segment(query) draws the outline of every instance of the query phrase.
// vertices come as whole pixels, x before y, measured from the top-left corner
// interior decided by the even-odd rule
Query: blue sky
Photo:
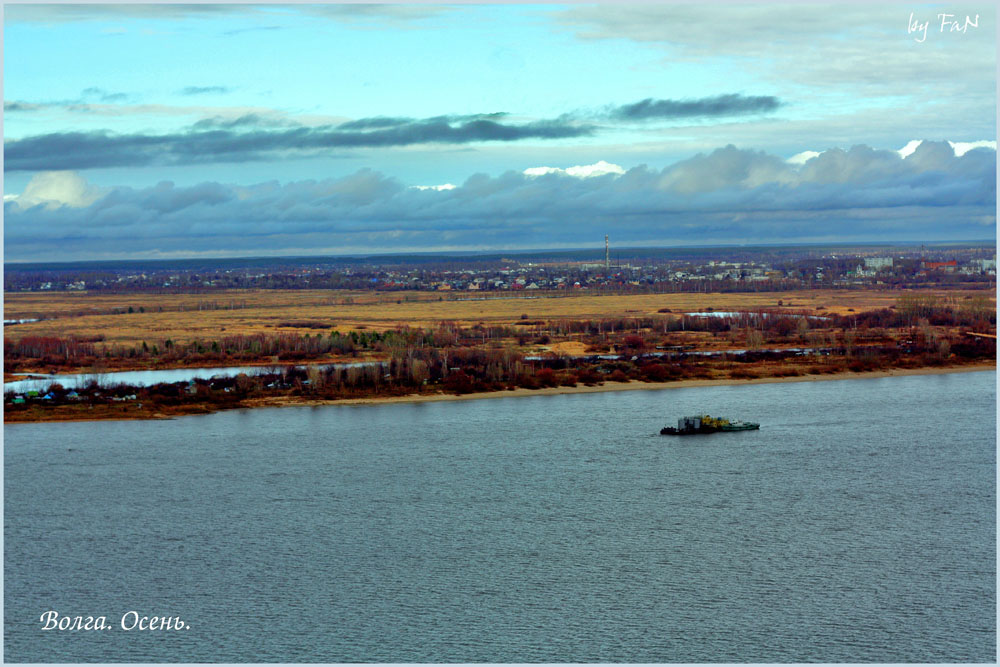
[[[624,245],[713,243],[983,239],[995,237],[995,11],[992,5],[711,5],[647,3],[635,5],[6,5],[4,26],[5,258],[9,261],[144,257],[577,247],[609,233]]]

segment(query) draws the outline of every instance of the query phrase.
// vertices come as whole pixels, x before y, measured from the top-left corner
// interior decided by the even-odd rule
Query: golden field
[[[799,312],[844,313],[891,307],[902,296],[913,292],[902,290],[816,290],[787,292],[600,295],[581,291],[537,294],[535,298],[467,293],[330,291],[326,290],[236,290],[193,294],[114,294],[81,292],[7,293],[4,297],[4,319],[49,318],[42,321],[5,327],[4,336],[15,341],[25,336],[103,336],[106,342],[132,345],[169,339],[181,344],[195,339],[210,340],[234,334],[290,332],[315,333],[321,330],[286,325],[290,323],[320,323],[343,332],[361,328],[382,330],[402,325],[425,327],[441,322],[498,324],[518,322],[524,316],[531,320],[588,319],[646,316],[667,308],[676,313],[710,309],[724,311],[779,307]],[[917,294],[959,301],[985,295],[996,301],[993,291],[945,290],[920,290]],[[113,310],[127,311],[131,306],[133,313],[111,314]]]

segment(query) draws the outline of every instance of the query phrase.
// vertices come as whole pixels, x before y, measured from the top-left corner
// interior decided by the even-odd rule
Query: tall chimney
[[[609,238],[607,234],[605,237],[606,252],[605,263],[606,272],[610,270],[609,253]]]

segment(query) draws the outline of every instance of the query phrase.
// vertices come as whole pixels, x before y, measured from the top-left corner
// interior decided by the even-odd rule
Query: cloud
[[[921,144],[923,140],[911,140],[902,148],[897,151],[897,152],[902,158],[906,158],[916,150]]]
[[[242,18],[275,18],[276,5],[220,4],[141,4],[137,3],[117,4],[54,4],[26,3],[9,5],[4,8],[5,21],[44,23],[56,23],[101,20],[157,19],[180,20],[215,17]],[[458,9],[452,6],[424,4],[383,5],[377,4],[304,5],[277,5],[283,13],[302,14],[314,19],[320,18],[363,27],[373,23],[398,27],[417,27],[422,21]],[[237,29],[226,34],[234,34],[241,31]],[[271,29],[271,25],[257,29]]]
[[[12,101],[4,103],[4,112],[15,112],[38,111],[56,108],[73,111],[80,111],[89,113],[101,107],[92,103],[95,99],[99,103],[110,105],[116,109],[121,109],[119,103],[129,101],[133,97],[127,93],[115,92],[110,92],[97,87],[89,87],[82,90],[80,95],[77,99],[43,102],[39,103],[35,102]]]
[[[971,9],[955,8],[955,15],[980,15],[980,28],[952,34],[936,32],[920,45],[906,32],[906,22],[911,10],[917,20],[934,21],[938,10],[926,4],[907,8],[894,3],[839,3],[835,5],[812,3],[734,3],[714,6],[694,3],[570,4],[549,14],[555,22],[584,40],[628,40],[660,48],[671,61],[683,60],[704,63],[713,59],[738,58],[740,68],[752,75],[763,75],[784,87],[791,83],[807,85],[810,89],[839,89],[854,96],[929,96],[934,99],[962,97],[966,101],[995,107],[996,14],[994,5],[983,3]]]
[[[706,155],[701,154],[665,169],[659,180],[659,186],[684,194],[691,194],[722,190],[728,188],[753,188],[767,184],[786,184],[795,181],[795,173],[786,162],[775,156],[756,151],[741,150],[731,145]]]
[[[27,3],[4,6],[4,21],[52,23],[73,22],[88,20],[127,19],[182,19],[247,13],[247,9],[237,5],[212,4],[54,4]]]
[[[819,157],[820,153],[816,151],[807,150],[799,153],[787,159],[790,164],[800,165],[815,157]]]
[[[414,119],[410,118],[376,117],[364,118],[346,122],[337,126],[339,130],[368,130],[402,126],[414,122]]]
[[[457,115],[442,115],[420,120],[404,117],[389,117],[381,116],[358,119],[342,123],[337,126],[337,130],[369,130],[399,127],[417,124],[448,123],[446,124],[464,123],[474,121],[498,121],[508,116],[507,112],[492,112],[494,113]]]
[[[89,100],[95,99],[100,102],[105,103],[114,103],[123,102],[129,100],[130,96],[125,93],[113,93],[97,87],[88,87],[82,91],[78,102],[83,103]]]
[[[526,169],[522,172],[528,176],[538,176],[556,173],[582,178],[601,176],[609,174],[624,174],[625,170],[620,166],[602,160],[598,162],[590,165],[575,166],[564,169],[551,167],[535,167]]]
[[[258,125],[262,127],[292,127],[309,124],[316,125],[323,124],[328,125],[341,121],[343,116],[300,116],[301,122],[289,116],[287,112],[267,107],[146,104],[111,104],[89,103],[82,97],[78,99],[40,102],[8,101],[3,104],[5,112],[35,112],[50,111],[76,113],[73,121],[76,126],[85,121],[99,121],[101,117],[106,117],[138,119],[144,116],[152,117],[152,122],[163,123],[162,117],[180,121],[202,117],[190,127],[196,129]],[[114,96],[124,94],[110,94]]]
[[[947,143],[951,148],[954,155],[959,157],[972,150],[980,148],[987,148],[996,152],[997,144],[996,140],[983,140],[968,142],[954,142],[949,140]],[[906,158],[915,152],[924,142],[923,140],[911,140],[902,148],[896,151],[901,157]],[[944,156],[950,155],[944,147],[939,145],[937,149]]]
[[[407,146],[417,144],[464,144],[489,141],[510,142],[528,139],[553,139],[589,136],[594,132],[594,126],[561,120],[543,120],[519,124],[507,124],[480,118],[459,122],[442,117],[413,121],[367,131],[349,130],[329,126],[268,131],[262,129],[240,132],[228,128],[161,135],[115,135],[108,132],[73,132],[48,134],[7,141],[4,146],[5,171],[79,169],[151,165],[175,165],[279,159],[289,155],[308,156],[335,149]]]
[[[247,113],[236,117],[227,118],[220,116],[215,116],[199,120],[190,127],[194,130],[231,129],[247,127],[260,128],[291,127],[297,127],[301,125],[289,118],[258,113]]]
[[[457,186],[450,183],[445,184],[435,185],[430,186],[420,185],[411,186],[411,188],[419,190],[430,190],[441,191],[454,190]]]
[[[457,7],[445,5],[419,4],[347,3],[349,4],[314,4],[297,6],[298,10],[310,16],[330,19],[358,27],[379,27],[412,28],[420,26],[426,19],[436,18],[445,13],[455,11]]]
[[[948,142],[954,150],[956,156],[962,156],[967,152],[979,148],[989,148],[996,152],[997,144],[996,140],[980,140],[982,141],[968,142]]]
[[[4,103],[4,112],[22,112],[37,111],[45,108],[49,105],[15,101],[5,102]]]
[[[267,32],[281,30],[281,26],[275,26],[260,26],[229,30],[221,34],[228,36],[234,36],[247,33],[256,32]]]
[[[333,253],[408,250],[555,247],[578,247],[609,233],[621,244],[644,244],[983,239],[995,236],[996,152],[982,147],[957,156],[947,142],[924,142],[905,160],[894,151],[860,146],[827,150],[798,166],[768,153],[727,146],[657,170],[642,166],[619,173],[612,169],[599,178],[581,177],[601,162],[573,175],[559,168],[537,176],[512,171],[495,176],[474,174],[458,185],[410,187],[390,176],[366,169],[342,178],[288,183],[268,182],[249,186],[213,183],[181,188],[168,182],[141,189],[118,187],[96,194],[78,175],[60,175],[47,185],[40,180],[14,202],[5,202],[5,244],[8,259],[84,258],[95,255],[146,256],[151,252],[181,256],[194,253],[278,254],[304,248]],[[61,205],[24,207],[21,200],[30,194]]]
[[[5,171],[57,170],[139,166],[161,166],[275,160],[290,157],[316,157],[329,150],[398,147],[425,144],[462,145],[481,142],[508,142],[591,137],[601,128],[597,124],[565,114],[557,118],[517,123],[508,121],[508,112],[437,116],[423,119],[383,116],[361,118],[336,124],[305,126],[274,112],[260,113],[253,111],[236,116],[233,109],[226,115],[217,114],[197,120],[187,131],[168,134],[115,134],[105,130],[63,132],[12,139],[5,142]],[[694,100],[646,100],[613,108],[603,116],[627,120],[644,120],[751,113],[781,106],[776,98],[732,94]],[[191,96],[227,90],[224,86],[186,88],[180,92]],[[195,108],[150,106],[148,113],[191,113]],[[65,108],[115,114],[123,109],[102,110],[91,105],[70,105]],[[24,103],[14,102],[11,110],[28,110]],[[98,89],[87,89],[92,95],[107,95]],[[129,112],[140,113],[145,107],[132,107]]]
[[[178,91],[178,94],[188,96],[211,94],[223,94],[231,92],[231,88],[224,86],[189,86]]]
[[[90,184],[82,177],[74,172],[66,171],[40,172],[31,178],[22,194],[17,196],[5,196],[3,200],[15,202],[19,209],[26,209],[40,205],[50,209],[65,206],[76,208],[89,206],[99,199],[106,191]]]
[[[650,98],[632,104],[628,104],[612,109],[610,117],[625,120],[638,120],[736,116],[762,113],[776,110],[783,104],[774,96],[757,96],[749,97],[738,94],[726,94],[706,98],[687,100],[657,100]]]

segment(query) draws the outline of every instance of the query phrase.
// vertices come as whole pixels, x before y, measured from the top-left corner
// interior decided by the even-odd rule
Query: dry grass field
[[[4,319],[48,318],[41,321],[5,327],[4,338],[17,340],[25,336],[104,336],[105,342],[132,345],[169,339],[181,344],[195,339],[212,340],[230,334],[290,331],[317,333],[320,329],[287,325],[299,323],[319,323],[343,332],[361,328],[382,330],[402,325],[423,327],[446,321],[468,324],[513,323],[525,316],[532,320],[585,319],[645,316],[669,308],[674,314],[702,310],[730,311],[763,307],[777,308],[780,300],[784,309],[822,313],[856,312],[893,306],[906,290],[828,290],[752,293],[690,293],[647,295],[596,295],[586,292],[542,294],[535,298],[479,297],[465,293],[394,292],[304,291],[233,291],[195,294],[92,294],[84,292],[5,293]],[[961,300],[983,295],[994,298],[993,291],[922,291],[918,294]]]

